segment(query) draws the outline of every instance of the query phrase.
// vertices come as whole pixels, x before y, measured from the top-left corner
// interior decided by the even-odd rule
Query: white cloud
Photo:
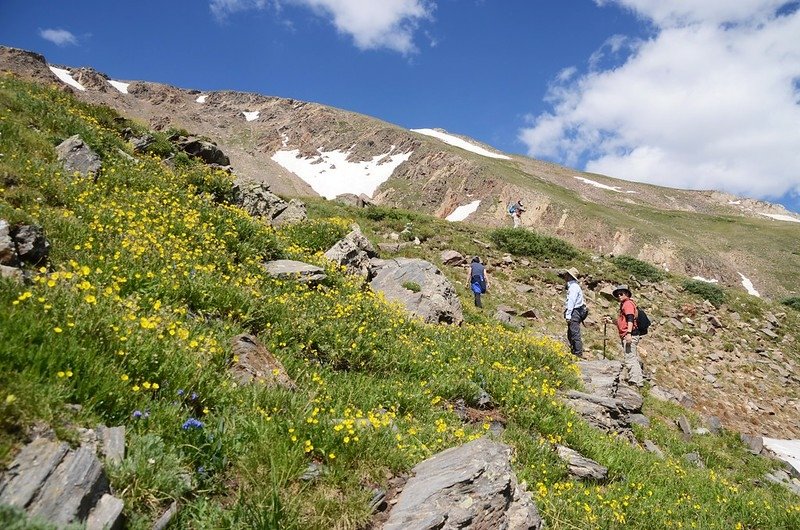
[[[415,52],[414,35],[416,30],[421,22],[432,18],[435,6],[431,0],[273,0],[273,5],[279,8],[281,4],[291,4],[308,8],[321,17],[329,19],[339,32],[352,37],[355,45],[361,50],[379,49],[384,48],[406,54]],[[271,3],[266,0],[211,0],[210,7],[213,14],[220,19],[224,18],[227,14],[250,9],[263,9]]]
[[[39,36],[59,46],[78,45],[78,38],[68,30],[60,29],[45,29],[43,30],[39,30]]]
[[[777,17],[774,10],[784,2],[769,0],[755,0],[690,2],[686,0],[616,0],[656,24],[657,33],[649,40],[635,42],[614,37],[590,60],[588,72],[578,77],[555,80],[546,99],[554,109],[531,119],[533,125],[519,132],[531,156],[545,156],[570,165],[584,164],[586,170],[632,180],[683,188],[721,189],[737,194],[771,197],[800,192],[800,48],[800,10]],[[622,64],[611,69],[598,69],[597,65],[605,49],[613,53],[627,46],[632,50]]]

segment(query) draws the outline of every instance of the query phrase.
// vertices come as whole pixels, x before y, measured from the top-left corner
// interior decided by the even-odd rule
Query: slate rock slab
[[[294,280],[305,283],[316,283],[324,280],[327,276],[321,267],[298,261],[285,259],[272,261],[265,263],[265,268],[268,274],[275,278],[286,280]]]
[[[520,487],[510,465],[511,447],[483,437],[458,447],[448,449],[415,466],[412,471],[414,475],[405,485],[382,528],[386,530],[410,530],[459,529],[488,530],[502,529],[515,530],[542,529],[542,520],[529,493]]]
[[[576,451],[563,445],[557,445],[556,450],[560,459],[566,463],[570,474],[581,479],[588,479],[602,481],[606,479],[608,474],[608,469],[595,461],[588,458]]]

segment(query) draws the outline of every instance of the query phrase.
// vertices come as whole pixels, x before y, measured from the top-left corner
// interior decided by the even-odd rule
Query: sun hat
[[[559,274],[559,276],[563,278],[566,277],[570,277],[575,280],[577,281],[578,279],[578,273],[577,269],[573,267],[573,268],[566,269],[562,270]]]
[[[632,297],[632,294],[627,284],[622,284],[614,287],[612,294],[615,297],[617,297],[618,293],[622,291],[626,292],[626,293],[628,297]]]

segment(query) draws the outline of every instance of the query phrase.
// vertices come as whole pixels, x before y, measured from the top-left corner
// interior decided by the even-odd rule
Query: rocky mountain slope
[[[203,92],[144,81],[110,82],[109,77],[88,67],[62,67],[85,91],[69,86],[59,79],[40,54],[0,46],[0,69],[39,82],[59,85],[87,101],[105,104],[156,129],[184,128],[214,140],[229,157],[237,174],[267,182],[275,193],[290,196],[314,196],[320,191],[276,161],[280,152],[284,161],[335,166],[323,154],[339,152],[344,163],[354,164],[352,172],[370,172],[354,165],[368,161],[400,163],[372,194],[374,203],[403,207],[444,217],[465,204],[481,201],[467,221],[492,227],[511,223],[504,210],[510,201],[522,198],[528,209],[522,224],[601,254],[628,254],[675,272],[715,280],[734,287],[750,281],[761,295],[776,297],[797,294],[800,283],[800,253],[796,245],[800,232],[800,218],[780,206],[716,192],[687,191],[621,181],[515,155],[501,159],[486,157],[363,115],[308,102],[231,91]]]
[[[769,442],[751,434],[797,437],[799,316],[797,310],[733,290],[692,283],[636,260],[604,257],[528,231],[449,222],[410,210],[318,199],[286,202],[260,186],[220,170],[221,153],[211,145],[149,131],[105,107],[86,104],[69,94],[5,76],[0,81],[0,338],[0,526],[34,527],[26,513],[60,523],[124,520],[129,528],[428,528],[432,520],[469,528],[782,528],[798,528],[800,486],[777,461],[759,456]],[[601,316],[615,312],[608,287],[625,281],[655,323],[641,347],[649,382],[640,390],[629,385],[610,333],[604,346]],[[563,346],[563,286],[556,272],[576,266],[592,310],[584,335],[590,359],[576,364]],[[473,308],[464,280],[470,254],[486,258],[492,280],[483,310]],[[156,150],[141,148],[148,136]]]

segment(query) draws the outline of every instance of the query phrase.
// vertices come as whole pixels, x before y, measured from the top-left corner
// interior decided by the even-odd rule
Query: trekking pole
[[[604,330],[603,349],[603,358],[606,359],[606,346],[607,338],[606,333],[607,327],[607,323],[608,322],[604,321],[603,332]]]

